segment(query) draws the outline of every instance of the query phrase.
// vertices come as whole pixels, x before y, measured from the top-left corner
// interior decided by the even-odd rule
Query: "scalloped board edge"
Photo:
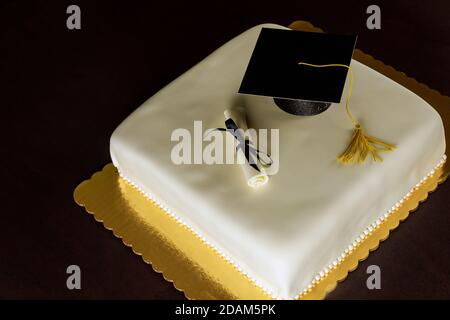
[[[117,170],[112,164],[108,164],[101,171],[94,174],[92,178],[81,183],[74,191],[74,198],[77,204],[84,206],[87,212],[93,215],[96,221],[100,222],[136,254],[141,256],[144,261],[152,266],[155,271],[163,274],[164,279],[172,283],[176,289],[183,292],[188,299],[271,299],[269,295],[255,285],[231,264],[209,247],[188,228],[151,201],[131,184],[119,176]],[[407,218],[414,209],[428,197],[428,193],[434,191],[440,183],[444,181],[443,162],[412,190],[405,201],[397,209],[387,216],[352,250],[333,268],[310,287],[306,292],[299,294],[298,299],[322,299],[336,287],[337,283],[344,280],[350,271],[357,269],[359,261],[366,259],[370,252],[378,248],[380,242],[388,238],[390,231],[398,227],[399,223]]]
[[[267,299],[271,298],[247,279],[191,233],[188,229],[180,225],[121,178],[112,164],[107,164],[103,170],[93,175],[91,179],[83,182],[74,190],[74,198],[76,203],[82,206],[118,238],[128,246],[157,272],[162,273],[164,279],[172,283],[176,289],[183,292],[188,299]],[[301,299],[323,299],[328,293],[336,288],[338,282],[343,281],[349,273],[357,268],[359,261],[366,259],[370,252],[377,249],[380,242],[388,238],[390,231],[394,229],[423,201],[428,198],[428,193],[434,191],[439,183],[443,182],[448,175],[448,162],[445,167],[441,167],[417,189],[412,194],[406,202],[369,235],[334,268],[318,280],[307,290],[297,296]],[[440,113],[446,127],[450,124],[450,98],[444,96],[389,66],[356,49],[354,58],[396,81],[417,94],[429,103]],[[288,26],[293,29],[308,31],[323,32],[306,21],[297,21]],[[450,130],[445,130],[447,135]]]

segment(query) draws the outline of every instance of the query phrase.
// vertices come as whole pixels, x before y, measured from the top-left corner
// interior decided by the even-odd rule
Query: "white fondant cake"
[[[421,98],[377,72],[356,61],[352,61],[355,79],[352,101],[352,111],[369,133],[398,146],[395,151],[383,154],[384,162],[350,166],[341,166],[335,159],[346,147],[352,133],[352,124],[346,116],[343,98],[341,104],[334,104],[324,113],[311,117],[300,117],[282,112],[270,98],[237,95],[238,89],[258,36],[261,27],[284,28],[276,25],[268,24],[254,27],[229,42],[149,99],[126,119],[112,135],[110,149],[113,162],[121,174],[203,237],[204,241],[213,246],[258,284],[278,298],[292,298],[307,287],[318,273],[335,261],[364,230],[385,213],[434,168],[444,155],[445,145],[443,126],[438,113]],[[279,170],[264,187],[255,190],[247,186],[238,165],[175,165],[170,157],[174,144],[171,140],[172,130],[179,128],[193,129],[194,120],[203,120],[203,129],[223,127],[223,111],[233,104],[245,104],[249,127],[258,128],[278,128],[280,135]]]

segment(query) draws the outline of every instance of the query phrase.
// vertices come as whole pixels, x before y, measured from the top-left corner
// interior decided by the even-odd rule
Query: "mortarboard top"
[[[238,93],[266,96],[285,99],[303,100],[317,102],[336,103],[340,102],[348,70],[344,68],[333,67],[325,68],[317,68],[298,64],[302,62],[318,65],[335,64],[349,65],[351,60],[357,37],[356,35],[342,35],[296,31],[285,29],[262,28]]]

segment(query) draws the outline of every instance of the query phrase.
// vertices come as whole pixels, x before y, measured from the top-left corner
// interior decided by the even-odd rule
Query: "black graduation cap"
[[[331,104],[340,102],[348,70],[347,68],[332,66],[325,68],[324,66],[331,64],[349,66],[357,38],[357,35],[342,35],[297,31],[285,29],[262,28],[239,90],[240,93],[273,97],[277,105],[287,112],[298,115],[313,115],[325,111]]]

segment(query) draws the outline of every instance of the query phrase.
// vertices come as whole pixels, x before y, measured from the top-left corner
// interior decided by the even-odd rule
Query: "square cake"
[[[113,163],[122,177],[159,204],[170,215],[175,217],[252,281],[273,297],[291,299],[308,288],[317,276],[338,261],[344,252],[358,241],[365,231],[398,204],[410,191],[442,161],[445,151],[444,128],[439,114],[421,98],[383,75],[354,60],[351,64],[355,77],[352,100],[354,115],[362,120],[367,131],[397,145],[396,151],[383,154],[383,162],[344,166],[335,159],[342,152],[352,130],[352,125],[346,117],[344,102],[334,104],[325,112],[313,117],[294,116],[279,109],[271,98],[237,94],[241,82],[261,28],[285,28],[274,24],[263,24],[255,27],[234,38],[149,99],[120,124],[111,137],[110,151]],[[170,159],[174,142],[170,139],[174,130],[181,128],[193,131],[195,121],[202,121],[203,129],[224,127],[223,111],[236,104],[245,106],[249,128],[279,129],[278,171],[262,188],[252,189],[244,182],[239,165],[176,164]]]

